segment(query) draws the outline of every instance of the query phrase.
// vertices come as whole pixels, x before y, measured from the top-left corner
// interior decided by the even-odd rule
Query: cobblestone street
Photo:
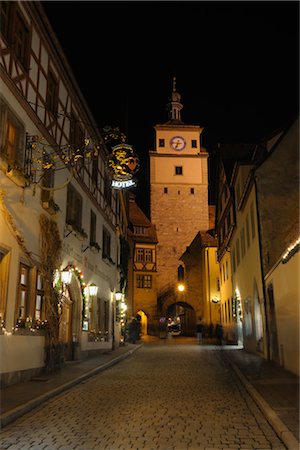
[[[125,360],[73,388],[11,424],[1,431],[1,449],[18,450],[68,450],[72,449],[85,450],[127,450],[131,449],[164,450],[208,450],[271,449],[282,450],[286,448],[269,425],[261,412],[242,386],[225,361],[221,348],[192,345],[167,345],[163,342],[159,345],[147,344]]]

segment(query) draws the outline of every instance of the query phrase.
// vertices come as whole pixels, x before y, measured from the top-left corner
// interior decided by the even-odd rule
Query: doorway
[[[147,329],[148,323],[148,319],[146,314],[141,310],[137,312],[137,316],[138,314],[141,318],[140,323],[140,331],[142,336],[148,334]]]
[[[73,307],[73,303],[70,297],[69,289],[68,291],[67,289],[62,297],[62,310],[59,329],[59,339],[64,345],[64,356],[66,361],[73,359],[73,353],[72,330],[72,325]]]

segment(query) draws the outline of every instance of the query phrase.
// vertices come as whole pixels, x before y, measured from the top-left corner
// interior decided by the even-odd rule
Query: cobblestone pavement
[[[208,349],[193,345],[155,345],[147,344],[125,360],[49,401],[34,411],[15,421],[0,432],[1,449],[18,450],[118,450],[224,450],[247,450],[286,449],[251,398],[247,393],[223,358],[222,352],[216,348]]]

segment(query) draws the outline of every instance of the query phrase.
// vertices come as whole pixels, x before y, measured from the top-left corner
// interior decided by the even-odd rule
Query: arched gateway
[[[172,304],[167,308],[166,315],[167,319],[172,318],[179,318],[180,321],[181,333],[182,336],[195,336],[196,322],[196,315],[195,311],[193,307],[187,303],[183,302],[177,302]]]

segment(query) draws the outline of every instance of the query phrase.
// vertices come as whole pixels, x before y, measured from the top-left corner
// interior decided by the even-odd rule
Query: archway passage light
[[[185,286],[183,284],[179,284],[177,287],[180,292],[183,292],[185,290]]]

